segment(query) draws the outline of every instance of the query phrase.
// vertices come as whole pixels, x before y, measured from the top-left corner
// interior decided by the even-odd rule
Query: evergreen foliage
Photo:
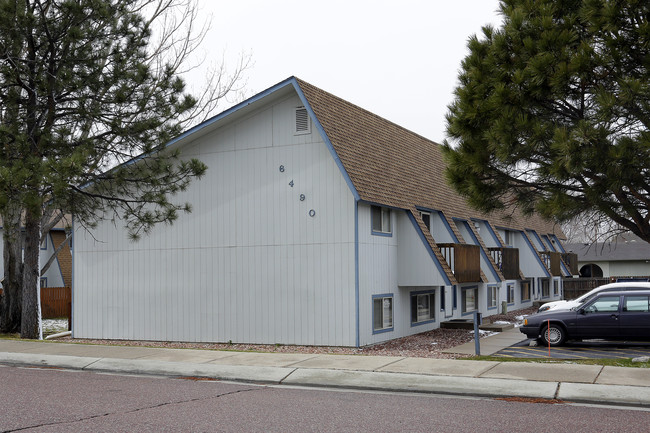
[[[194,32],[196,9],[191,0],[0,0],[0,187],[0,216],[21,209],[25,226],[22,336],[35,337],[34,321],[39,275],[38,253],[41,236],[46,235],[54,215],[73,214],[81,226],[93,226],[100,218],[121,218],[133,240],[150,230],[155,224],[174,221],[182,211],[191,211],[190,203],[174,203],[173,195],[187,188],[191,180],[202,175],[207,167],[197,159],[183,159],[177,151],[165,148],[166,144],[206,111],[216,106],[216,101],[235,88],[246,65],[244,61],[231,77],[222,76],[198,99],[188,93],[180,76],[185,61],[203,37]],[[4,230],[21,230],[19,225]],[[26,326],[25,309],[30,317]],[[0,322],[6,317],[3,309]]]
[[[454,100],[447,116],[447,132],[450,139],[443,144],[448,163],[447,178],[475,207],[488,212],[515,205],[527,212],[538,212],[547,217],[565,221],[585,213],[602,215],[650,243],[650,71],[650,3],[644,0],[502,0],[500,4],[503,21],[501,28],[484,27],[482,38],[474,36],[468,42],[469,53],[463,61]]]

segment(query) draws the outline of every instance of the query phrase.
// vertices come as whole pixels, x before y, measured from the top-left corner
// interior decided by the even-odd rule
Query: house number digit
[[[314,209],[311,209],[309,212],[309,216],[312,217],[316,216],[314,215],[316,214]]]
[[[300,197],[300,201],[304,201],[306,197],[305,196],[304,194],[300,194],[299,199]]]
[[[289,183],[290,188],[291,187],[294,187],[294,182],[292,179]]]
[[[282,172],[286,171],[285,170],[285,169],[284,165],[280,165],[279,167],[279,171]]]

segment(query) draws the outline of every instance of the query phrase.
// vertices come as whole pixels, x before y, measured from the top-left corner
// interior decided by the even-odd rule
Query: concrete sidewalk
[[[481,339],[480,340],[480,355],[487,356],[491,355],[503,349],[525,340],[529,338],[519,331],[519,328],[514,327]],[[441,351],[445,353],[452,353],[468,355],[476,355],[475,341],[472,341],[456,347]]]
[[[521,397],[555,399],[572,402],[631,405],[650,408],[650,369],[561,364],[525,363],[377,356],[263,353],[76,344],[38,341],[0,340],[0,364],[19,366],[43,366],[99,372],[160,375],[172,377],[204,377],[223,380],[265,384],[346,388],[373,390],[416,392],[491,397]],[[482,355],[497,347],[507,345],[518,336],[510,331],[481,339]],[[464,350],[461,345],[455,352]]]

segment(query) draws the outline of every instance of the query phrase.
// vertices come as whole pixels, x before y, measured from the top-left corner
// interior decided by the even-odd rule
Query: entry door
[[[453,290],[456,288],[453,286],[446,286],[444,287],[445,299],[445,317],[447,318],[453,316]]]
[[[615,338],[619,336],[620,296],[601,296],[587,305],[583,309],[584,313],[579,313],[576,315],[578,332],[582,338]]]

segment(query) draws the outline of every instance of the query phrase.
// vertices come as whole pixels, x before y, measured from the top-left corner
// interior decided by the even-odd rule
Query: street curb
[[[203,363],[203,364],[135,359],[104,358],[5,352],[0,352],[0,365],[24,367],[55,368],[105,373],[135,374],[174,377],[205,378],[246,383],[395,392],[410,392],[471,397],[504,398],[535,398],[580,403],[650,407],[650,387],[627,385],[596,384],[497,378],[439,375],[391,372],[260,366],[238,366]]]
[[[642,386],[617,385],[597,384],[566,383],[561,383],[559,389],[557,398],[561,400],[584,403],[593,403],[619,405],[630,405],[644,407],[650,407],[650,389]]]
[[[201,377],[222,380],[251,383],[278,384],[296,369],[283,367],[245,366],[236,366],[209,364],[195,364],[176,362],[106,358],[96,358],[58,355],[47,355],[0,352],[0,363],[15,366],[46,367],[51,368],[63,368],[95,372],[102,372],[179,377]]]
[[[482,378],[454,376],[441,376],[400,373],[315,369],[304,369],[300,368],[290,375],[281,383],[286,385],[305,386],[312,386],[407,392],[415,392],[484,397],[520,397],[554,399],[558,384],[557,382],[533,382],[522,380]]]

